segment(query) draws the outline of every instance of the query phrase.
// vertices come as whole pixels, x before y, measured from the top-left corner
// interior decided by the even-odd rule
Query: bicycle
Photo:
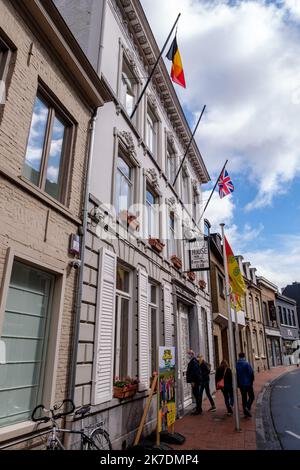
[[[91,427],[91,431],[87,434],[85,430],[90,428],[84,428],[83,423],[84,414],[85,415],[90,412],[91,406],[84,406],[76,410],[74,402],[70,399],[66,399],[61,402],[56,403],[49,410],[45,408],[43,404],[38,405],[33,411],[31,417],[32,421],[37,422],[42,422],[46,423],[50,421],[52,424],[51,435],[48,439],[46,450],[66,450],[60,439],[59,434],[62,433],[75,434],[80,435],[80,450],[112,450],[112,448],[108,432],[103,427],[103,422],[96,423],[96,427]],[[81,430],[74,430],[59,428],[56,421],[65,416],[72,414],[75,410],[75,415],[81,417]],[[71,408],[69,410],[55,413],[60,410],[65,406],[66,408],[69,404]],[[38,418],[38,411],[44,413]],[[50,413],[50,416],[45,415]]]

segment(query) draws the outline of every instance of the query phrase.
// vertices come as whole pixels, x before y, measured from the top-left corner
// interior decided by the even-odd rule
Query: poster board
[[[158,432],[164,431],[168,431],[168,428],[174,425],[176,418],[176,386],[175,388],[176,374],[175,347],[164,346],[160,346],[158,354],[159,371],[158,380],[158,418]]]
[[[190,263],[189,270],[192,271],[210,271],[210,265],[209,242],[209,238],[205,235],[201,240],[193,241],[194,242],[189,242],[188,246],[189,252],[189,265]]]

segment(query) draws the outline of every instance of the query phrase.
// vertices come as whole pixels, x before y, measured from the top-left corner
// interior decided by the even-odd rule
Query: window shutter
[[[173,322],[171,306],[171,289],[170,285],[166,284],[165,284],[163,289],[164,293],[164,326],[165,342],[165,346],[173,346]]]
[[[140,268],[138,272],[138,340],[139,362],[139,389],[140,391],[148,389],[150,385],[149,382],[150,371],[149,366],[149,325],[148,302],[148,274],[144,269]]]
[[[112,398],[113,376],[114,352],[115,305],[116,289],[116,271],[117,259],[114,253],[102,247],[99,253],[98,288],[96,316],[94,352],[93,375],[92,398],[92,404],[99,404],[108,401]]]

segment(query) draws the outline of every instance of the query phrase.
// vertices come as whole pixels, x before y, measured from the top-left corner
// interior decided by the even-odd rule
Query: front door
[[[183,392],[183,406],[184,408],[191,404],[192,400],[191,385],[186,383],[186,373],[187,367],[189,360],[187,356],[187,350],[191,348],[190,340],[189,321],[189,307],[179,301],[178,305],[179,313],[179,321],[180,355],[180,367],[182,372]]]

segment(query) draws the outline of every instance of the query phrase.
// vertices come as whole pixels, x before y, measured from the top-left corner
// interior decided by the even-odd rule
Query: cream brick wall
[[[74,302],[77,279],[77,272],[68,266],[71,258],[68,254],[69,234],[77,232],[82,204],[84,184],[84,171],[87,152],[88,130],[91,113],[68,78],[63,72],[64,67],[52,53],[44,48],[10,3],[5,0],[0,0],[0,27],[16,46],[7,100],[0,115],[0,287],[3,281],[5,258],[9,247],[34,259],[36,263],[43,262],[66,273],[66,279],[60,341],[56,388],[56,400],[68,397],[68,384],[71,360],[72,335],[74,318]],[[69,199],[67,210],[69,216],[54,203],[48,202],[38,197],[39,190],[35,191],[30,189],[30,185],[21,181],[21,175],[35,97],[39,79],[41,79],[55,95],[77,122]],[[89,346],[82,353],[85,360],[90,359],[91,353]],[[33,43],[33,54],[28,66],[28,55],[31,43]],[[89,337],[89,330],[80,332],[84,338]],[[46,229],[47,214],[50,209],[47,231]],[[93,275],[91,282],[96,283]],[[7,178],[7,173],[12,176]],[[87,296],[92,294],[87,291]]]

